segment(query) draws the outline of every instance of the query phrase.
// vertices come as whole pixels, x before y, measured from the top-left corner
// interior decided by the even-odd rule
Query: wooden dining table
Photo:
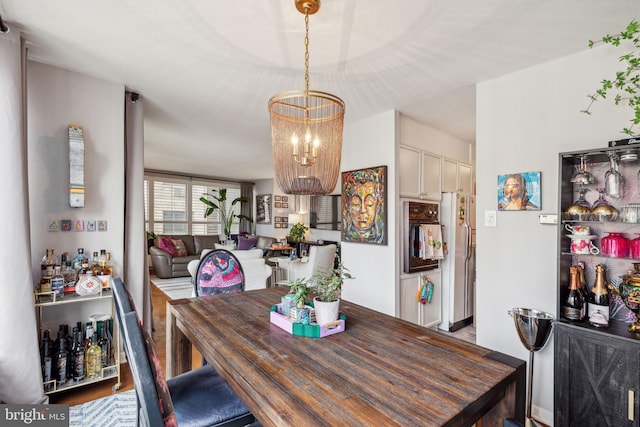
[[[342,332],[319,339],[293,335],[270,322],[270,308],[287,292],[283,287],[237,293],[167,301],[167,376],[171,377],[191,369],[191,345],[196,347],[264,426],[470,426],[481,419],[484,426],[502,425],[502,418],[511,417],[524,423],[525,379],[525,362],[437,331],[428,329],[347,301],[341,301],[341,312],[346,316],[346,329]]]

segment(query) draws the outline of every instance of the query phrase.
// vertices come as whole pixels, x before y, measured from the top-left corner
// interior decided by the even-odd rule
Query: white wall
[[[609,140],[624,138],[618,131],[627,124],[628,112],[605,101],[594,105],[592,117],[579,112],[587,106],[587,94],[592,93],[602,79],[615,73],[619,53],[607,48],[599,48],[530,68],[477,86],[477,157],[476,170],[478,219],[484,218],[484,210],[497,210],[497,175],[514,172],[541,171],[542,211],[498,212],[496,228],[484,227],[482,219],[478,221],[477,238],[477,344],[527,360],[528,354],[517,336],[513,322],[506,311],[514,307],[530,307],[557,315],[556,287],[557,283],[557,226],[539,225],[538,218],[539,213],[556,213],[558,198],[558,152],[606,147]],[[549,425],[553,425],[553,337],[549,344],[535,355],[533,407],[533,414]]]
[[[390,315],[394,315],[398,274],[399,255],[397,198],[397,187],[395,166],[397,158],[396,154],[397,126],[398,114],[394,110],[345,126],[341,170],[346,171],[383,165],[387,165],[387,245],[379,245],[342,242],[342,259],[356,279],[345,282],[343,293],[345,299]]]
[[[124,86],[50,66],[28,61],[28,155],[32,261],[34,280],[40,280],[40,262],[46,248],[53,248],[58,256],[65,251],[74,256],[78,247],[83,247],[86,253],[104,249],[111,252],[117,274],[121,273],[123,252],[124,208]],[[85,146],[85,183],[86,191],[84,208],[69,208],[69,177],[68,132],[67,127],[70,123],[83,125]],[[48,221],[62,219],[107,220],[107,232],[61,232],[48,232]],[[84,316],[75,320],[85,320]]]

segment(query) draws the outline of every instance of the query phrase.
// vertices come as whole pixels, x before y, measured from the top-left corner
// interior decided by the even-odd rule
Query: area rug
[[[194,288],[190,277],[183,277],[167,279],[162,279],[155,277],[151,277],[150,279],[153,284],[171,299],[189,298],[193,296]]]
[[[69,427],[135,427],[137,424],[137,402],[134,389],[129,391],[118,393],[88,402],[81,405],[71,406],[69,414]]]

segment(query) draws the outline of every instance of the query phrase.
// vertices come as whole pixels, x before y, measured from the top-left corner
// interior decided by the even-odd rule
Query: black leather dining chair
[[[191,426],[221,426],[230,427],[256,425],[255,418],[211,366],[204,366],[165,381],[162,364],[157,355],[151,336],[142,328],[128,293],[121,280],[117,277],[113,282],[113,290],[116,303],[116,309],[123,338],[125,352],[129,362],[138,401],[140,425],[152,427],[166,425]]]

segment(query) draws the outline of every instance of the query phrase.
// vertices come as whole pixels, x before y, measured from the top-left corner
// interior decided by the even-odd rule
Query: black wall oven
[[[411,273],[438,268],[439,266],[439,260],[435,259],[423,259],[420,255],[420,226],[423,224],[439,224],[439,204],[434,202],[419,202],[405,201],[403,204],[403,247],[404,273]]]

